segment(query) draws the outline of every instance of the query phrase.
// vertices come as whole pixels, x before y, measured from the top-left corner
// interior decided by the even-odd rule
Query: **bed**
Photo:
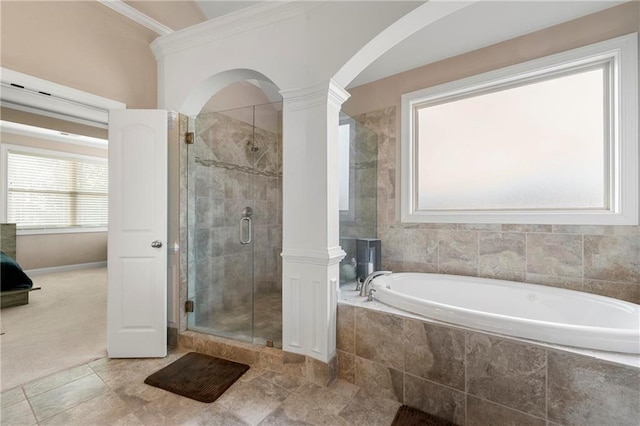
[[[16,224],[0,224],[0,308],[29,304],[29,292],[40,289],[40,287],[34,287],[32,281],[22,269],[16,260]]]

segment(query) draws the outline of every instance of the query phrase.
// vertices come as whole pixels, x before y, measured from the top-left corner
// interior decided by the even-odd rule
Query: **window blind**
[[[18,229],[38,229],[84,227],[107,227],[108,215],[108,171],[107,162],[99,159],[93,160],[69,156],[9,151],[7,158],[7,213],[9,221],[17,223]]]

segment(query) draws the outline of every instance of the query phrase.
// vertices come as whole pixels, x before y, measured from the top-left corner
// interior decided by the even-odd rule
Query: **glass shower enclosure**
[[[282,211],[282,169],[281,102],[217,112],[205,112],[190,120],[190,128],[194,133],[194,143],[188,147],[188,298],[193,304],[193,312],[188,314],[188,329],[243,341],[277,347],[282,346],[282,287],[281,283]]]

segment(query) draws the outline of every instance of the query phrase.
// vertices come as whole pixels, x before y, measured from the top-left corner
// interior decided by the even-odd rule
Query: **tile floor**
[[[339,380],[325,388],[296,377],[253,367],[214,403],[204,404],[142,383],[147,376],[187,353],[182,351],[173,351],[165,359],[101,359],[69,369],[1,393],[0,425],[154,425],[215,425],[228,426],[261,425],[390,425],[400,402],[381,398],[345,381]]]

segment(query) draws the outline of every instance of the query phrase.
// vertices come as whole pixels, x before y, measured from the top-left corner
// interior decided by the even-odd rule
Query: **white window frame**
[[[440,223],[505,223],[524,224],[639,225],[639,193],[638,104],[638,33],[628,35],[463,79],[401,95],[401,222]],[[606,166],[610,168],[609,210],[577,210],[419,210],[417,188],[418,171],[414,111],[417,106],[429,102],[441,102],[450,98],[458,98],[497,89],[502,86],[538,79],[579,67],[584,67],[606,61],[611,61],[611,85],[610,122],[605,124],[610,126],[610,161]]]
[[[8,157],[9,151],[28,154],[37,154],[69,159],[86,160],[86,161],[108,163],[107,157],[102,157],[72,153],[64,151],[54,150],[2,143],[0,146],[0,166],[2,181],[0,191],[0,222],[6,223],[8,216],[8,207],[7,203],[8,197]],[[84,233],[107,232],[108,227],[58,227],[54,228],[17,229],[17,235],[33,235],[56,234]]]

